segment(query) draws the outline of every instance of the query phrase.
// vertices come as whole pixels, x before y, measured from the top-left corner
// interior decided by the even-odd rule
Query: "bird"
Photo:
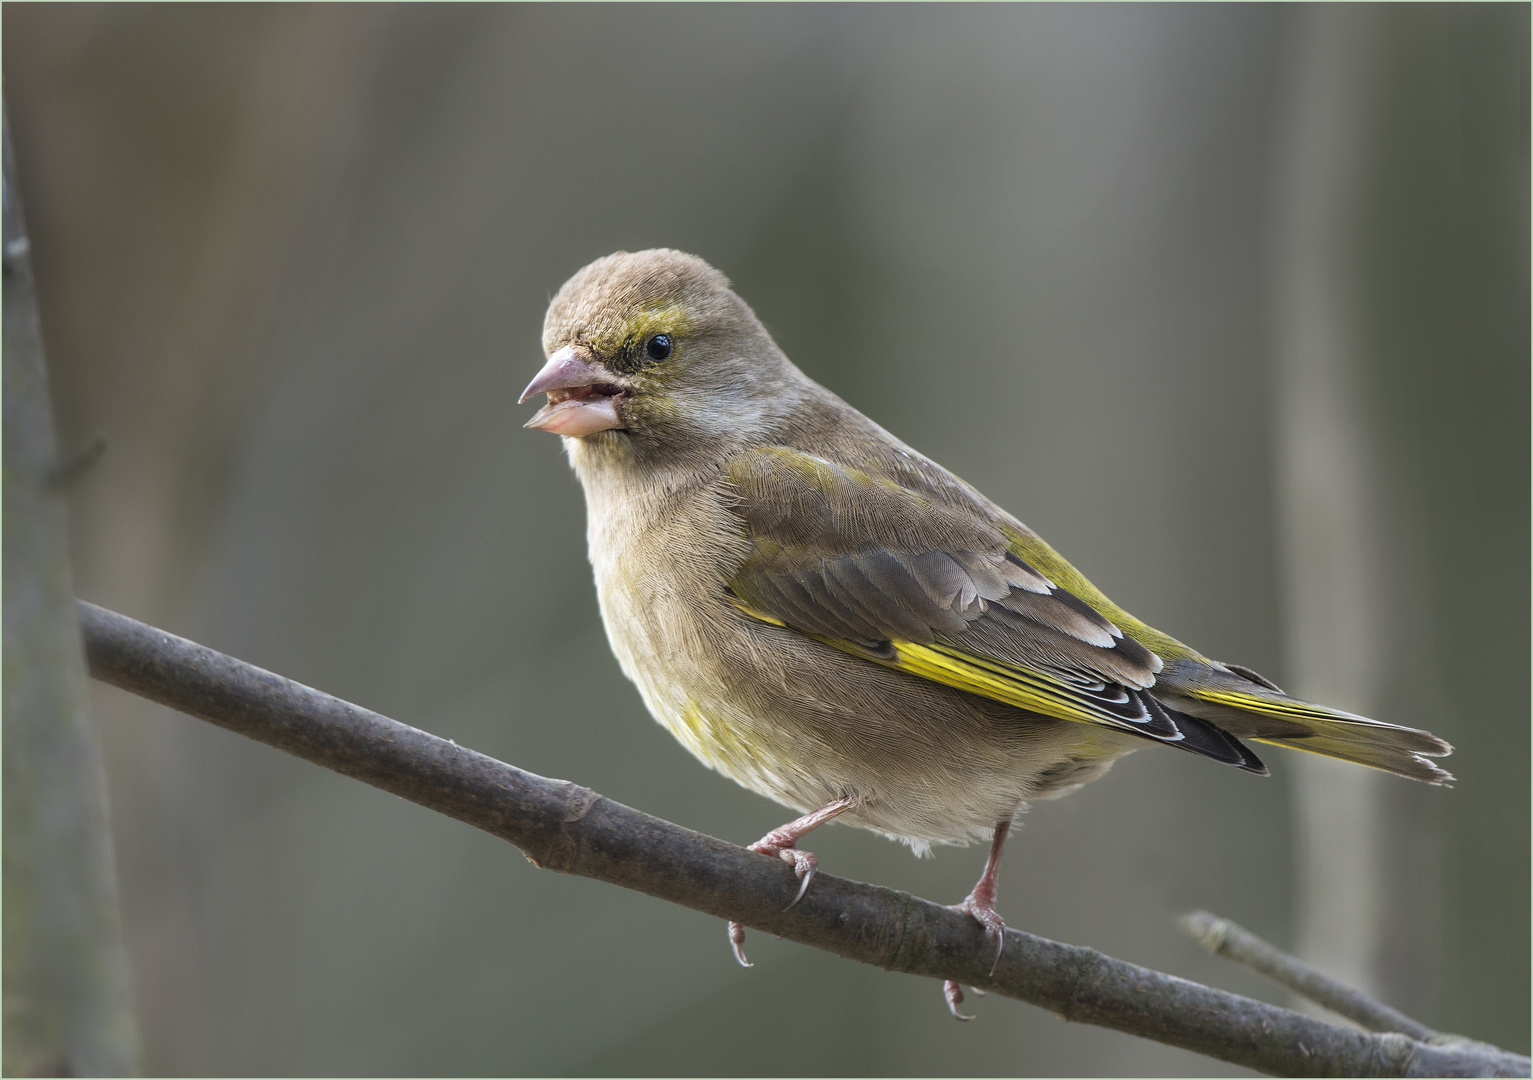
[[[547,395],[525,427],[558,434],[585,495],[589,557],[610,648],[654,718],[704,764],[801,815],[749,846],[791,865],[803,898],[819,863],[799,842],[818,826],[835,819],[907,844],[920,856],[936,845],[991,844],[982,876],[957,909],[977,919],[1000,957],[1006,924],[996,910],[997,877],[1005,838],[1028,803],[1072,793],[1131,751],[1160,744],[1262,777],[1269,771],[1247,742],[1305,750],[1441,786],[1454,778],[1432,761],[1453,749],[1434,735],[1295,699],[1248,667],[1212,660],[1119,608],[1032,530],[966,482],[910,447],[796,368],[723,274],[697,256],[664,248],[607,255],[577,271],[550,301],[542,329],[543,365],[519,399]],[[747,967],[744,926],[731,921],[727,933],[737,962]],[[962,988],[951,980],[942,987],[948,1009],[961,1020]]]

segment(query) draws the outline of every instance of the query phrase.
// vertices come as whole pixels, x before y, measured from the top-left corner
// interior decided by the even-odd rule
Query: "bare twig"
[[[819,875],[801,903],[785,912],[798,884],[784,863],[639,812],[572,783],[539,777],[110,611],[80,604],[89,667],[95,677],[396,794],[509,840],[540,867],[600,879],[882,968],[960,982],[1039,1005],[1067,1019],[1110,1027],[1277,1075],[1432,1076],[1528,1076],[1529,1059],[1491,1048],[1430,1046],[1399,1034],[1369,1034],[1119,961],[1091,950],[1008,930],[1004,954],[992,973],[994,950],[975,921],[955,911],[890,889]]]
[[[1286,953],[1234,923],[1204,911],[1196,911],[1183,918],[1182,925],[1187,932],[1212,952],[1248,966],[1316,1003],[1373,1031],[1402,1033],[1422,1042],[1437,1037],[1439,1033],[1362,992],[1330,978],[1308,964]]]
[[[1181,924],[1187,932],[1212,952],[1248,966],[1316,1003],[1373,1031],[1399,1033],[1444,1048],[1476,1048],[1502,1054],[1498,1048],[1458,1035],[1438,1032],[1359,991],[1331,978],[1230,921],[1199,910],[1184,917]]]

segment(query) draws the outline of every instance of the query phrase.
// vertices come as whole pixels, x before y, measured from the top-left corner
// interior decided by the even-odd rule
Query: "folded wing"
[[[1005,533],[976,509],[968,512],[880,478],[794,450],[771,448],[742,455],[729,463],[735,506],[753,547],[727,585],[741,608],[758,618],[787,627],[877,663],[1057,719],[1103,725],[1174,745],[1257,773],[1266,771],[1251,750],[1207,720],[1165,707],[1149,692],[1163,661],[1086,603],[1051,580],[1015,551]]]

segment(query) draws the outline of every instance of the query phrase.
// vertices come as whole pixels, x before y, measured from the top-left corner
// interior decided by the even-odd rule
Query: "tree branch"
[[[1362,992],[1330,978],[1303,961],[1286,953],[1236,924],[1203,911],[1188,914],[1182,921],[1183,928],[1210,951],[1250,967],[1312,1001],[1373,1031],[1402,1033],[1422,1042],[1439,1037],[1439,1033]]]
[[[1325,975],[1296,957],[1286,953],[1235,923],[1203,911],[1195,911],[1181,919],[1183,929],[1212,952],[1247,966],[1316,1003],[1373,1031],[1402,1033],[1416,1040],[1447,1048],[1472,1048],[1497,1054],[1505,1054],[1494,1046],[1458,1035],[1438,1032],[1364,993]]]
[[[80,610],[90,671],[97,678],[365,782],[487,831],[518,846],[534,865],[612,883],[881,968],[963,983],[1042,1006],[1066,1019],[1109,1027],[1276,1075],[1433,1076],[1528,1076],[1529,1059],[1488,1047],[1435,1047],[1396,1033],[1368,1034],[1119,961],[1096,952],[1009,930],[1001,961],[991,973],[994,950],[973,918],[904,893],[819,874],[802,902],[785,913],[797,883],[783,863],[623,806],[579,785],[537,776],[120,615],[82,602]]]

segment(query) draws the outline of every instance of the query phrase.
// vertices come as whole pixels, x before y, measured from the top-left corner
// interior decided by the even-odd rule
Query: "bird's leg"
[[[1004,941],[1005,923],[995,910],[995,902],[997,894],[999,866],[1003,849],[1011,824],[1007,821],[996,824],[986,864],[980,879],[972,891],[955,909],[968,914],[975,918],[984,929],[989,940],[997,944],[996,963],[999,959]]]
[[[813,854],[796,848],[797,841],[811,831],[856,805],[859,800],[856,796],[848,796],[832,802],[770,832],[748,847],[751,851],[779,857],[792,865],[801,885],[795,897],[784,910],[789,910],[803,898],[817,869],[817,860]],[[727,932],[736,958],[743,967],[752,967],[742,950],[746,931],[741,923],[730,921]]]
[[[992,975],[998,964],[1004,944],[1005,923],[994,908],[997,891],[999,866],[1003,847],[1011,825],[1010,820],[996,824],[986,865],[979,881],[969,895],[952,909],[971,915],[984,928],[987,938],[998,946],[991,970]],[[974,1017],[960,1013],[958,1007],[965,998],[958,981],[948,979],[944,984],[944,995],[953,1016],[961,1020],[969,1020]]]

